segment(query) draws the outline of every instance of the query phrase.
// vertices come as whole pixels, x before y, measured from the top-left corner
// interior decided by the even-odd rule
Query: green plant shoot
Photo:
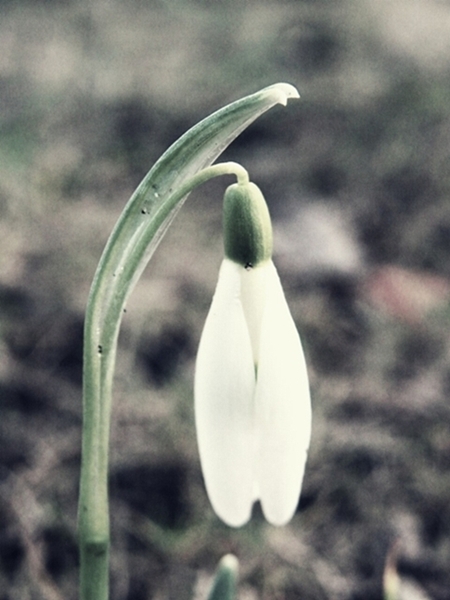
[[[298,97],[298,92],[292,85],[282,83],[271,86],[222,108],[196,125],[175,142],[155,164],[133,194],[120,217],[107,243],[96,272],[87,304],[84,337],[83,378],[83,424],[82,457],[79,508],[79,532],[81,579],[80,592],[81,600],[107,600],[109,591],[109,554],[108,457],[112,388],[119,328],[127,299],[156,248],[190,191],[210,178],[226,174],[235,174],[239,182],[246,182],[248,178],[245,170],[234,162],[210,166],[229,144],[258,117],[277,103],[286,104],[288,99]]]

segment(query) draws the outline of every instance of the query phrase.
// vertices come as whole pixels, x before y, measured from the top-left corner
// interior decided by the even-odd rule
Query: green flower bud
[[[254,183],[237,183],[228,187],[224,196],[223,219],[224,227],[224,247],[226,257],[235,262],[245,267],[253,267],[271,258],[273,245],[271,220],[266,202],[260,190]]]

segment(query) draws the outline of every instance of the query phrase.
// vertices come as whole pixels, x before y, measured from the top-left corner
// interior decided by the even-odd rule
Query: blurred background
[[[448,600],[450,585],[450,333],[450,4],[445,0],[222,0],[1,0],[0,31],[0,600],[71,600],[77,597],[76,517],[80,456],[82,329],[88,291],[104,244],[128,197],[158,157],[184,131],[218,107],[280,80],[297,85],[303,99],[264,114],[222,156],[242,163],[265,194],[274,219],[276,263],[307,354],[312,389],[314,422],[312,444],[297,514],[289,526],[279,529],[266,525],[257,506],[251,523],[238,531],[225,527],[214,515],[205,494],[195,442],[192,391],[195,353],[222,259],[221,202],[227,179],[213,181],[193,193],[156,253],[129,302],[120,338],[111,441],[112,600],[202,598],[217,561],[227,552],[235,553],[241,562],[240,599],[381,600],[386,560],[401,583],[398,598]]]

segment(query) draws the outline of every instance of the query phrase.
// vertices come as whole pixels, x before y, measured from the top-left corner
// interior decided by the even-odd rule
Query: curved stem
[[[80,564],[81,572],[81,600],[107,600],[109,584],[109,545],[108,466],[110,421],[113,379],[118,336],[125,303],[150,256],[185,198],[194,188],[210,179],[221,175],[234,174],[241,183],[249,181],[247,171],[236,163],[229,162],[211,166],[202,170],[182,184],[169,197],[151,216],[151,221],[138,229],[124,248],[117,249],[114,242],[121,239],[121,227],[128,227],[127,219],[122,220],[114,231],[99,265],[91,290],[86,311],[83,365],[83,431],[79,510]],[[144,219],[145,212],[136,201],[132,207],[135,212],[140,210]],[[123,252],[117,261],[117,250]]]

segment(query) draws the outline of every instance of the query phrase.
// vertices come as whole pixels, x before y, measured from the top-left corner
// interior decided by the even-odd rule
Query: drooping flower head
[[[291,519],[298,504],[311,432],[311,408],[307,372],[300,339],[285,299],[278,275],[272,260],[272,230],[269,212],[261,190],[252,183],[236,183],[227,188],[224,199],[224,244],[225,252],[214,297],[202,334],[197,358],[195,382],[195,416],[201,464],[209,498],[216,513],[225,523],[238,528],[250,519],[253,503],[260,500],[265,517],[273,525],[283,525]]]

